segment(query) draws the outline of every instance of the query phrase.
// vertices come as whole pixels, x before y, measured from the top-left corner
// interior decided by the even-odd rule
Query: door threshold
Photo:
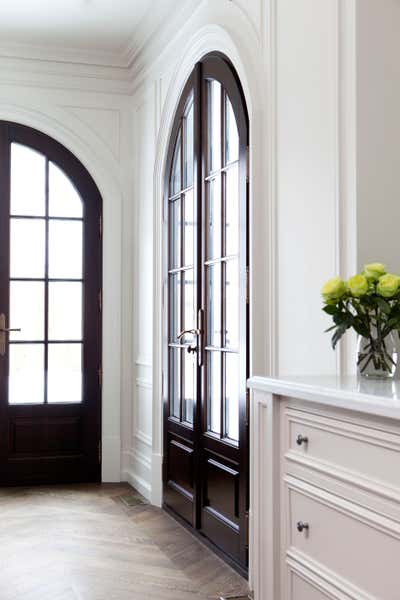
[[[242,577],[246,580],[248,580],[248,568],[244,567],[238,563],[207,538],[198,530],[193,527],[170,507],[163,503],[162,507],[164,511],[177,521],[181,525],[197,539],[221,559],[226,563]],[[225,596],[218,600],[239,600],[251,598],[250,596]]]

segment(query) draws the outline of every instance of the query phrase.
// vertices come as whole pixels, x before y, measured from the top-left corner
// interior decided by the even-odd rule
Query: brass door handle
[[[6,325],[6,318],[4,313],[0,314],[0,356],[5,356],[6,352],[6,334],[10,333],[11,332],[20,332],[22,328],[7,328]]]

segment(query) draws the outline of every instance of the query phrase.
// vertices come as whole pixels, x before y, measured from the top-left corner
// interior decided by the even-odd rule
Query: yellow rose
[[[380,277],[386,273],[386,268],[384,264],[380,263],[369,263],[371,264],[366,264],[364,267],[364,274],[367,278],[367,279],[375,281],[379,279]]]
[[[321,293],[325,302],[332,300],[338,300],[343,296],[346,291],[346,286],[343,280],[339,277],[334,277],[326,282],[322,288]]]
[[[368,292],[369,286],[366,276],[362,274],[358,274],[350,278],[347,283],[350,293],[355,297],[359,297],[364,295]]]
[[[397,275],[389,274],[385,274],[379,278],[377,285],[377,293],[381,296],[387,298],[391,298],[396,294],[399,289],[400,285],[400,279]]]

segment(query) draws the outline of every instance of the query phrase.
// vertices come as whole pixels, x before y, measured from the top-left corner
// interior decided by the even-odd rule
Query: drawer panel
[[[359,507],[347,501],[290,477],[286,477],[285,487],[287,507],[286,540],[286,548],[299,553],[313,564],[318,564],[336,574],[341,581],[348,582],[349,587],[360,589],[360,597],[371,596],[380,600],[399,600],[399,590],[398,558],[400,553],[400,530],[396,524],[365,509]],[[296,525],[301,521],[309,524],[309,528],[299,532]]]
[[[297,573],[292,572],[290,575],[290,593],[289,600],[330,600],[337,599],[329,593],[325,593],[304,579],[300,577]]]
[[[284,450],[287,458],[304,462],[309,466],[313,466],[335,476],[339,470],[345,476],[351,479],[353,475],[360,478],[367,486],[369,482],[372,489],[384,486],[400,494],[400,427],[398,435],[393,429],[385,429],[384,425],[375,428],[364,425],[358,422],[286,408],[284,412],[284,418],[286,442]],[[300,445],[296,442],[300,436],[308,440]]]

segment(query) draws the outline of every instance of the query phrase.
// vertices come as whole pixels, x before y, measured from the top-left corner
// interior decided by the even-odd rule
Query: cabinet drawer
[[[287,511],[286,536],[285,544],[287,553],[302,556],[315,568],[320,564],[321,572],[333,573],[343,591],[352,590],[348,597],[355,598],[376,598],[380,600],[399,600],[399,585],[398,558],[400,554],[400,528],[396,523],[338,497],[291,477],[285,477],[285,490]],[[298,523],[304,523],[309,526],[299,533]]]
[[[387,489],[390,496],[400,494],[400,429],[380,424],[375,427],[366,425],[359,421],[327,415],[310,413],[287,407],[284,410],[284,451],[287,459],[300,462],[335,476],[341,476],[351,482],[356,478],[366,487],[383,494],[383,487]]]

